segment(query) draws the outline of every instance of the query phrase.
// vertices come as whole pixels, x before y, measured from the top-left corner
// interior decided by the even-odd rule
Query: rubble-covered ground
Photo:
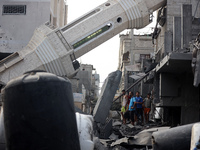
[[[106,131],[101,131],[101,128],[98,132],[109,132],[110,133],[109,137],[105,138],[101,138],[101,133],[99,133],[99,137],[94,137],[95,149],[96,150],[151,150],[152,148],[152,133],[157,131],[169,129],[169,127],[163,126],[159,123],[150,122],[150,123],[142,125],[135,125],[133,126],[128,120],[127,124],[123,124],[120,118],[120,114],[114,111],[115,115],[113,116],[109,116],[113,118],[112,121],[112,125],[111,132],[109,131],[109,127],[108,129],[104,128],[105,130]],[[93,129],[96,130],[96,127]]]

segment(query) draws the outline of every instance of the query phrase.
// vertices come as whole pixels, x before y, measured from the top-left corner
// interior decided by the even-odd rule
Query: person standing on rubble
[[[132,98],[133,94],[133,92],[129,92],[128,97],[128,99],[126,105],[126,112],[124,113],[123,124],[126,124],[126,120],[128,120],[129,122],[130,118],[130,113],[129,109],[130,99]]]
[[[135,101],[136,107],[136,114],[137,118],[136,121],[140,119],[141,116],[141,122],[143,125],[143,106],[142,108],[143,100],[141,96],[140,98],[140,92],[138,91],[137,90],[135,99],[136,103]]]
[[[151,110],[151,106],[152,100],[150,96],[152,95],[149,93],[148,93],[146,98],[144,100],[144,112],[145,122],[148,123],[149,121],[149,114]]]
[[[124,114],[126,111],[126,107],[128,99],[128,96],[125,91],[126,90],[122,90],[122,94],[123,96],[121,102],[122,103],[121,112],[122,119],[124,120]]]
[[[133,93],[132,91],[130,95],[131,97],[129,105],[129,110],[128,110],[130,117],[132,126],[133,124],[134,126],[135,118],[135,109],[136,111],[135,107],[136,107],[135,103],[136,101],[134,95],[133,97]]]

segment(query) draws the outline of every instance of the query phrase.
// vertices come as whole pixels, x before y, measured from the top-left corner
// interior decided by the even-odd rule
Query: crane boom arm
[[[11,79],[16,77],[22,74],[27,71],[39,69],[48,71],[57,75],[71,77],[78,71],[79,65],[76,59],[85,54],[99,45],[126,29],[131,29],[135,28],[139,29],[144,27],[150,23],[150,14],[157,9],[165,5],[166,0],[108,0],[107,2],[101,5],[62,28],[56,29],[51,28],[47,23],[43,25],[36,29],[32,38],[26,47],[20,51],[6,58],[0,62],[0,79],[3,83],[7,83]]]

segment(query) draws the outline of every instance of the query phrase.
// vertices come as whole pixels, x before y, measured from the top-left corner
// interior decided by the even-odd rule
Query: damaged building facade
[[[196,39],[200,30],[200,5],[198,0],[187,1],[183,0],[167,0],[167,6],[162,8],[158,12],[158,17],[157,19],[158,23],[153,34],[155,47],[155,62],[158,63],[154,72],[154,77],[153,81],[154,87],[154,103],[158,106],[163,108],[163,122],[166,122],[174,126],[181,124],[182,125],[200,121],[200,114],[199,107],[200,103],[199,92],[199,87],[194,87],[193,83],[194,77],[191,66],[193,47],[194,40]]]
[[[200,32],[200,5],[198,0],[193,0],[189,1],[185,0],[167,0],[166,6],[157,11],[157,19],[156,26],[152,35],[152,41],[150,48],[155,47],[149,51],[145,51],[148,53],[154,52],[153,56],[149,54],[152,64],[151,66],[155,66],[154,70],[150,72],[148,76],[143,80],[142,80],[140,84],[144,83],[152,85],[152,90],[153,102],[155,106],[163,108],[162,117],[162,122],[174,126],[187,124],[199,121],[200,119],[200,113],[199,109],[200,101],[200,94],[199,85],[195,86],[194,80],[194,76],[191,65],[193,56],[193,45]],[[123,51],[120,58],[122,61],[124,66],[120,68],[124,71],[123,68],[127,68],[127,64],[132,64],[129,62],[132,58],[134,54],[130,53],[127,58],[127,51]],[[121,87],[126,89],[130,86],[126,80],[128,79],[126,73],[122,76],[123,80]],[[136,52],[130,43],[128,49],[133,49],[133,53]],[[136,37],[134,36],[128,40],[131,41]],[[122,47],[120,48],[124,50],[126,48]],[[142,44],[146,46],[146,43]],[[128,41],[123,39],[126,42]]]
[[[151,34],[140,35],[136,35],[134,34],[134,30],[130,30],[130,32],[126,34],[121,34],[120,37],[119,59],[118,69],[122,71],[122,77],[120,87],[120,92],[124,89],[128,89],[134,82],[144,76],[145,74],[150,68],[149,68],[152,64],[152,59],[154,55],[154,49],[152,43],[152,39]],[[134,92],[139,91],[140,91],[141,95],[145,97],[152,89],[152,86],[148,84],[148,85],[143,83],[145,82],[141,82],[135,86],[130,90]]]
[[[74,95],[75,105],[77,107],[82,111],[88,114],[91,114],[92,111],[99,95],[99,90],[100,78],[99,74],[97,74],[93,65],[83,64],[81,64],[80,69],[75,77],[71,78],[70,80],[72,84],[72,88]],[[76,96],[78,99],[75,98]]]

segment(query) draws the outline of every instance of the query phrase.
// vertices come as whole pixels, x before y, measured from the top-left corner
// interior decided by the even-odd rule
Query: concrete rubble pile
[[[98,100],[96,104],[93,112],[94,122],[94,127],[96,132],[95,133],[96,136],[103,138],[108,138],[109,134],[110,135],[112,127],[112,120],[113,119],[109,118],[108,119],[109,111],[112,105],[112,101],[118,88],[121,78],[122,72],[118,70],[117,71],[110,73],[106,79],[101,90],[101,93]]]
[[[167,126],[159,127],[156,123],[152,123],[147,125],[142,126],[138,125],[132,126],[134,125],[128,124],[124,125],[120,120],[114,120],[112,126],[112,132],[109,137],[110,138],[105,139],[101,139],[97,137],[96,136],[94,141],[93,139],[94,145],[94,149],[97,150],[152,150],[175,150],[179,149],[184,150],[189,150],[192,145],[192,140],[194,146],[192,147],[197,147],[198,142],[194,142],[199,140],[199,136],[197,136],[197,131],[199,132],[200,127],[200,123],[192,124],[185,125],[171,128]],[[192,129],[194,125],[199,126],[195,129],[198,130],[193,132],[196,133],[197,138],[193,141],[192,135]],[[194,149],[197,150],[199,149]]]
[[[125,124],[127,125],[122,124],[120,121],[117,121],[113,122],[113,128],[112,133],[109,137],[108,139],[99,139],[96,149],[97,150],[98,150],[100,146],[99,146],[101,142],[101,148],[103,147],[110,150],[130,150],[128,149],[135,150],[152,149],[152,133],[155,132],[169,129],[169,127],[156,127],[156,124],[152,124],[148,126],[142,126],[138,125],[134,126],[130,124]]]
[[[131,123],[126,124],[122,124],[119,112],[110,111],[112,105],[112,101],[115,93],[117,89],[121,76],[121,72],[117,71],[110,74],[106,80],[105,84],[103,85],[102,92],[95,108],[93,114],[94,122],[93,130],[94,136],[93,140],[94,144],[94,150],[153,150],[164,150],[166,149],[175,150],[182,148],[180,150],[189,149],[190,145],[191,138],[192,128],[194,124],[191,124],[172,128],[163,125],[159,122],[152,122],[143,126],[137,125],[133,126]],[[109,111],[111,112],[109,116]]]
[[[94,110],[93,116],[85,114],[80,110],[75,108],[75,110],[80,113],[76,113],[76,120],[77,130],[78,134],[76,142],[79,140],[80,146],[80,150],[185,150],[191,149],[192,150],[196,150],[200,149],[200,123],[195,123],[171,128],[163,125],[157,122],[151,122],[143,126],[139,125],[133,125],[129,123],[123,125],[119,113],[114,112],[110,111],[113,100],[115,94],[121,78],[121,71],[117,71],[110,74],[106,80],[101,93],[100,97]],[[1,109],[0,118],[0,150],[6,150],[6,145],[4,120],[3,109]],[[70,142],[74,139],[70,137]],[[74,150],[79,150],[79,149],[72,149]]]
[[[176,150],[182,148],[180,150],[189,149],[191,140],[191,136],[193,124],[186,125],[172,128],[163,125],[159,123],[152,122],[143,126],[137,125],[133,126],[132,124],[122,124],[119,112],[110,111],[112,105],[112,101],[114,97],[114,93],[116,92],[121,76],[121,72],[117,71],[110,74],[107,79],[102,89],[101,95],[95,107],[93,115],[94,119],[94,137],[93,141],[95,150],[151,150],[149,149],[158,150]],[[117,87],[113,87],[114,84]],[[109,116],[109,111],[111,112]]]

